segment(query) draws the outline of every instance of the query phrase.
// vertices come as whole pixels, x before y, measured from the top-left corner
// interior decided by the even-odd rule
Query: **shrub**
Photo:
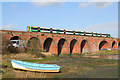
[[[17,48],[13,46],[11,41],[6,39],[2,38],[2,54],[7,54],[16,53],[20,53],[25,51],[25,49],[23,47],[19,48]],[[8,47],[8,45],[9,45],[9,46]]]
[[[9,53],[8,49],[7,45],[8,46],[9,43],[11,46],[12,43],[10,41],[3,38],[2,39],[1,43],[2,41],[2,54],[4,54]]]
[[[28,49],[27,52],[30,52],[32,54],[36,55],[38,57],[44,57],[46,56],[41,53],[42,51],[39,39],[35,38],[31,38],[28,42],[27,46],[31,49]]]

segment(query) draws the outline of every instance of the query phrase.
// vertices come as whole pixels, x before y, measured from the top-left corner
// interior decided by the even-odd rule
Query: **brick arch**
[[[112,44],[112,48],[117,48],[117,44],[116,41],[113,41]]]
[[[88,41],[86,40],[82,40],[80,47],[81,49],[81,53],[89,52],[89,48]]]
[[[30,37],[27,43],[27,46],[29,46],[31,50],[40,50],[42,46],[41,47],[39,38],[35,37],[31,37],[31,39]]]
[[[20,40],[21,39],[20,36],[13,36],[9,39],[12,40]]]
[[[49,51],[51,48],[51,44],[53,43],[53,39],[51,38],[46,38],[43,44],[43,50],[47,52],[49,52]]]
[[[37,37],[30,37],[27,39],[27,43],[31,40],[29,39],[33,39],[34,38],[39,40],[39,41],[41,40]]]
[[[68,50],[67,51],[68,46],[67,44],[68,44],[66,40],[67,39],[61,38],[58,42],[57,46],[58,56],[61,54],[69,53],[67,52]]]
[[[120,49],[120,41],[118,44],[118,48]]]
[[[104,49],[109,49],[109,43],[106,41],[104,40],[100,42],[99,45],[99,50]]]
[[[77,44],[77,40],[76,39],[72,39],[74,40],[71,40],[70,45],[70,55],[73,53],[75,53],[77,47],[76,42]]]

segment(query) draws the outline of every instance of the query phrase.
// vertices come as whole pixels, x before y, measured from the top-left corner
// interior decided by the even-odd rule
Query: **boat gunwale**
[[[30,67],[38,67],[38,68],[60,68],[61,67],[55,64],[43,64],[43,65],[53,65],[54,67],[49,67],[49,66],[48,67],[40,66],[41,64],[38,64],[38,63],[31,63],[31,64],[38,64],[39,66],[37,66],[35,65],[35,66],[32,66],[27,64],[22,64],[22,63],[16,62],[16,61],[19,61],[19,60],[11,60],[13,62],[20,65],[21,64],[21,65],[27,65],[23,67],[30,66]],[[30,62],[25,62],[25,63],[30,63]],[[20,61],[20,62],[24,62],[24,61]],[[15,61],[15,62],[14,61]],[[55,66],[54,65],[55,65]]]

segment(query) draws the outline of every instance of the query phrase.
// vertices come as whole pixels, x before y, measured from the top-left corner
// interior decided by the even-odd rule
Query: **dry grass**
[[[15,70],[15,72],[16,76],[14,77],[19,78],[46,78],[46,73],[39,73],[35,72],[25,71]]]
[[[6,60],[9,59],[7,60],[12,59],[23,59],[36,58],[36,55],[28,53],[19,53],[17,54],[3,54],[2,57],[3,61],[4,59]]]
[[[12,68],[4,68],[1,70],[5,73],[2,74],[5,74],[1,77],[6,78],[46,78],[46,73],[42,73],[34,72],[27,71],[15,70]]]
[[[48,52],[42,52],[40,53],[46,56],[44,57],[51,57],[56,56]]]
[[[102,51],[103,50],[95,52],[89,53],[83,53],[83,55],[118,55],[118,50],[104,50]]]

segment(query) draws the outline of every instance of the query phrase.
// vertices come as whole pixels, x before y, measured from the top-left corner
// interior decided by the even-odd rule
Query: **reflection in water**
[[[84,55],[86,56],[82,56],[85,57],[96,58],[109,59],[120,59],[118,56],[119,55],[99,55],[95,56],[89,55]]]

